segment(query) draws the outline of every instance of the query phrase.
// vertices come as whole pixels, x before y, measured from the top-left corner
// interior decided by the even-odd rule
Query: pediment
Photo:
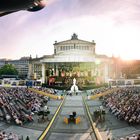
[[[92,42],[86,41],[78,39],[74,39],[76,40],[68,40],[60,42],[55,43],[54,45],[62,45],[75,44],[87,44],[94,45],[96,43]]]

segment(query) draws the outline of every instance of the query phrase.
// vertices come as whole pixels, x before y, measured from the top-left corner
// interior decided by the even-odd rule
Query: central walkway
[[[83,101],[82,96],[80,95],[76,96],[76,95],[72,96],[67,96],[64,103],[61,111],[56,119],[56,120],[53,125],[50,132],[49,136],[46,137],[46,139],[51,140],[85,140],[90,140],[94,139],[94,135],[93,135],[91,127],[86,111]],[[74,111],[75,111],[80,118],[81,118],[81,122],[79,124],[69,123],[70,124],[65,124],[63,120],[64,118],[64,116],[69,115],[69,114]]]

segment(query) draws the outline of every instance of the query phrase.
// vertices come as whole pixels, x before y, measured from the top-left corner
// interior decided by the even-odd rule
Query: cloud
[[[112,47],[120,44],[115,40],[121,40],[122,44],[126,45],[128,44],[123,42],[126,41],[127,43],[127,38],[132,40],[131,45],[133,41],[138,42],[137,39],[132,39],[135,34],[139,35],[138,32],[140,32],[139,26],[140,22],[140,2],[136,0],[118,0],[114,1],[110,0],[57,0],[49,0],[47,6],[42,10],[38,12],[31,12],[23,11],[17,12],[7,16],[0,18],[0,52],[0,56],[11,57],[18,57],[23,55],[27,55],[39,53],[38,55],[43,55],[46,50],[45,54],[50,53],[49,51],[53,52],[53,44],[55,40],[64,40],[69,38],[73,32],[77,32],[81,38],[89,41],[93,39],[97,42],[99,50],[106,52],[113,48],[116,52],[118,50]],[[121,39],[119,34],[123,34],[124,41]],[[123,32],[132,33],[128,36]],[[135,46],[139,45],[135,42]],[[117,43],[114,46],[113,42]],[[107,45],[106,49],[103,48]],[[21,54],[17,52],[22,52]],[[9,53],[14,52],[11,54]]]

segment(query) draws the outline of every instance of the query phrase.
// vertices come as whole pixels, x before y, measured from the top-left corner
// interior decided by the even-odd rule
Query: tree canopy
[[[0,68],[0,76],[3,75],[18,75],[18,72],[15,67],[11,64],[8,64],[4,65],[4,66]]]

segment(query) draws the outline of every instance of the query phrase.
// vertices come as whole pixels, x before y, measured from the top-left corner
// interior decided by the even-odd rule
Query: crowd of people
[[[13,88],[8,88],[0,87],[0,118],[1,120],[5,120],[8,123],[14,123],[18,125],[22,125],[27,122],[31,122],[35,120],[33,120],[33,115],[41,110],[41,108],[45,106],[48,101],[48,98],[47,98],[42,95],[41,95],[34,93],[26,88],[17,88],[19,87]]]
[[[8,123],[13,123],[17,125],[21,125],[21,126],[28,122],[33,122],[34,120],[34,115],[37,114],[41,114],[43,119],[44,119],[45,113],[43,113],[47,110],[48,112],[48,108],[47,103],[49,100],[49,98],[45,96],[38,94],[35,93],[27,88],[13,87],[14,88],[6,87],[8,88],[0,87],[0,120],[5,121]],[[130,124],[131,125],[140,124],[140,87],[121,87],[116,91],[103,97],[102,101],[103,105],[107,107],[112,114],[116,116],[117,119],[124,120]],[[17,135],[13,133],[7,133],[4,131],[0,133],[0,140],[19,140]],[[48,93],[56,95],[58,94],[58,91],[53,89],[45,88],[41,88],[41,87],[37,89],[39,90]],[[103,118],[104,121],[104,117],[105,111],[103,115],[101,113],[105,110],[101,111],[102,109],[101,107],[99,112],[99,109],[94,112],[98,119],[99,118]],[[140,135],[135,135],[126,138],[122,138],[122,140],[138,140],[140,139]],[[97,89],[93,91],[92,92],[93,95],[108,90],[108,88],[100,88],[102,89]]]
[[[98,88],[91,91],[91,95],[95,95],[109,90],[111,88],[109,87],[101,87],[103,88]]]
[[[22,126],[23,125],[26,123],[29,123],[34,121],[34,115],[37,115],[39,119],[41,114],[43,119],[44,119],[44,116],[50,112],[48,107],[47,104],[48,100],[49,102],[49,98],[46,96],[40,95],[31,91],[27,88],[21,87],[23,88],[17,87],[0,87],[0,120],[10,124],[14,124]],[[0,140],[19,140],[20,138],[19,136],[13,133],[8,133],[4,131],[1,131],[0,134]]]
[[[55,89],[43,87],[38,87],[34,88],[40,91],[42,91],[46,93],[55,95],[59,94],[59,91]]]
[[[124,120],[130,124],[130,125],[139,124],[140,124],[140,87],[121,87],[123,88],[119,88],[118,90],[111,94],[107,95],[103,98],[103,105],[104,105],[108,108],[110,112],[116,116],[116,118],[121,119],[119,120]]]
[[[133,135],[125,137],[126,138],[122,137],[118,140],[140,140],[140,134],[133,134]]]
[[[101,106],[93,112],[93,115],[95,120],[94,120],[97,124],[98,121],[102,122],[105,121],[105,115],[106,113],[104,108],[102,107],[104,106]]]
[[[20,137],[16,134],[12,132],[9,133],[4,131],[1,131],[0,134],[0,140],[20,140]]]

